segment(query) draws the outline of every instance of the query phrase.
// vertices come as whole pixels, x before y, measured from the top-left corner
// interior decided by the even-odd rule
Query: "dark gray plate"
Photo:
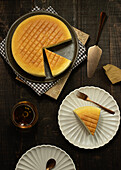
[[[49,82],[54,81],[61,78],[62,77],[70,70],[73,65],[75,60],[77,56],[78,50],[78,40],[74,31],[70,24],[64,19],[61,17],[57,15],[48,12],[44,12],[38,11],[40,12],[36,11],[38,12],[32,12],[25,15],[21,17],[17,20],[14,23],[11,27],[7,35],[6,42],[6,54],[8,57],[8,59],[12,68],[18,75],[27,80],[35,82],[41,82],[39,83],[45,82]],[[53,16],[61,20],[68,28],[71,34],[72,38],[72,40],[59,45],[54,47],[48,48],[49,49],[60,55],[61,55],[66,58],[70,59],[72,62],[70,66],[64,72],[59,75],[55,77],[52,76],[50,71],[46,57],[45,55],[44,59],[45,57],[45,64],[46,78],[39,77],[31,75],[26,72],[18,65],[14,59],[13,54],[12,56],[11,45],[11,41],[13,34],[17,27],[21,22],[29,17],[36,15],[44,15],[42,14],[49,15]]]

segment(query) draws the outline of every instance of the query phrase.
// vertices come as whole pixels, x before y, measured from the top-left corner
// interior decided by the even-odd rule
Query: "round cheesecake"
[[[26,19],[22,22],[19,24],[14,33],[12,39],[11,47],[13,56],[18,65],[25,71],[30,74],[35,75],[33,76],[45,77],[44,59],[43,54],[43,48],[46,48],[51,46],[55,46],[57,45],[65,42],[71,40],[71,36],[70,32],[65,24],[60,20],[52,16],[48,15],[36,15]]]

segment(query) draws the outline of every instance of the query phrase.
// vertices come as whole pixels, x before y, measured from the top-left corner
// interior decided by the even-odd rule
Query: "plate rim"
[[[46,144],[41,144],[43,145],[38,145],[33,147],[29,149],[23,154],[22,155],[19,159],[16,165],[15,170],[17,170],[17,169],[22,158],[29,152],[30,152],[35,149],[44,147],[48,148],[46,147],[54,148],[58,150],[58,149],[62,152],[67,156],[68,156],[68,157],[70,160],[72,164],[75,169],[73,170],[76,170],[76,166],[75,166],[74,162],[68,153],[64,150],[59,147],[58,147],[54,145]]]
[[[103,89],[99,87],[93,86],[82,86],[84,87],[77,88],[70,92],[63,100],[59,108],[58,113],[58,124],[62,134],[65,138],[69,142],[75,146],[82,149],[94,149],[99,148],[109,143],[114,137],[118,131],[119,130],[120,122],[120,110],[118,105],[116,101],[112,95],[110,93]],[[67,98],[68,97],[73,93],[78,90],[82,89],[86,89],[87,88],[91,88],[100,90],[107,94],[107,95],[111,97],[111,98],[114,102],[117,107],[118,113],[119,113],[119,117],[117,121],[118,121],[118,122],[115,132],[111,137],[111,138],[99,145],[91,147],[89,146],[81,146],[77,144],[75,144],[68,139],[68,138],[64,133],[61,127],[60,120],[60,111],[64,102]]]
[[[68,21],[64,18],[57,14],[46,11],[41,11],[41,10],[39,11],[35,11],[29,12],[21,16],[16,20],[15,21],[11,26],[8,31],[7,34],[5,41],[5,53],[8,59],[9,64],[14,72],[16,73],[14,74],[18,73],[16,74],[27,81],[30,81],[36,83],[44,83],[48,82],[47,83],[56,81],[65,76],[65,74],[69,72],[72,68],[76,60],[78,53],[79,49],[78,44],[78,39],[76,34],[74,30]],[[43,14],[52,16],[60,20],[66,25],[69,30],[71,34],[71,37],[73,34],[74,42],[74,53],[72,61],[70,65],[65,71],[61,73],[57,76],[56,77],[52,77],[52,79],[45,79],[42,77],[38,77],[30,74],[25,71],[16,63],[16,64],[18,68],[20,67],[23,73],[28,75],[29,77],[29,78],[23,75],[21,75],[21,73],[17,71],[11,63],[9,54],[10,53],[8,49],[8,44],[11,32],[13,34],[15,30],[13,32],[13,27],[19,22],[20,22],[17,26],[23,21],[29,17],[31,17],[35,15],[40,15],[38,14],[42,15]],[[11,58],[16,62],[13,56]]]

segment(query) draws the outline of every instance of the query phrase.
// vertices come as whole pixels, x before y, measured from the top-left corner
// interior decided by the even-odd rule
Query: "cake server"
[[[96,42],[96,44],[88,49],[87,64],[87,75],[90,79],[92,77],[98,65],[100,58],[102,54],[102,50],[103,49],[99,48],[98,44],[100,36],[104,23],[106,17],[106,13],[105,12],[101,12],[100,15],[100,21],[98,34]]]

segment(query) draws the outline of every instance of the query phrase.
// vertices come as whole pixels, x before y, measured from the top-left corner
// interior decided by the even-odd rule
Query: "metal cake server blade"
[[[100,36],[104,23],[106,17],[106,13],[105,12],[101,12],[100,17],[100,21],[98,35],[97,37],[96,44],[88,49],[87,64],[87,75],[90,79],[92,77],[97,67],[102,54],[102,50],[103,49],[99,48],[98,44]]]
[[[102,54],[102,49],[100,48],[96,45],[93,46],[88,49],[87,65],[87,75],[90,79],[92,77],[95,72],[95,71],[97,67]]]

